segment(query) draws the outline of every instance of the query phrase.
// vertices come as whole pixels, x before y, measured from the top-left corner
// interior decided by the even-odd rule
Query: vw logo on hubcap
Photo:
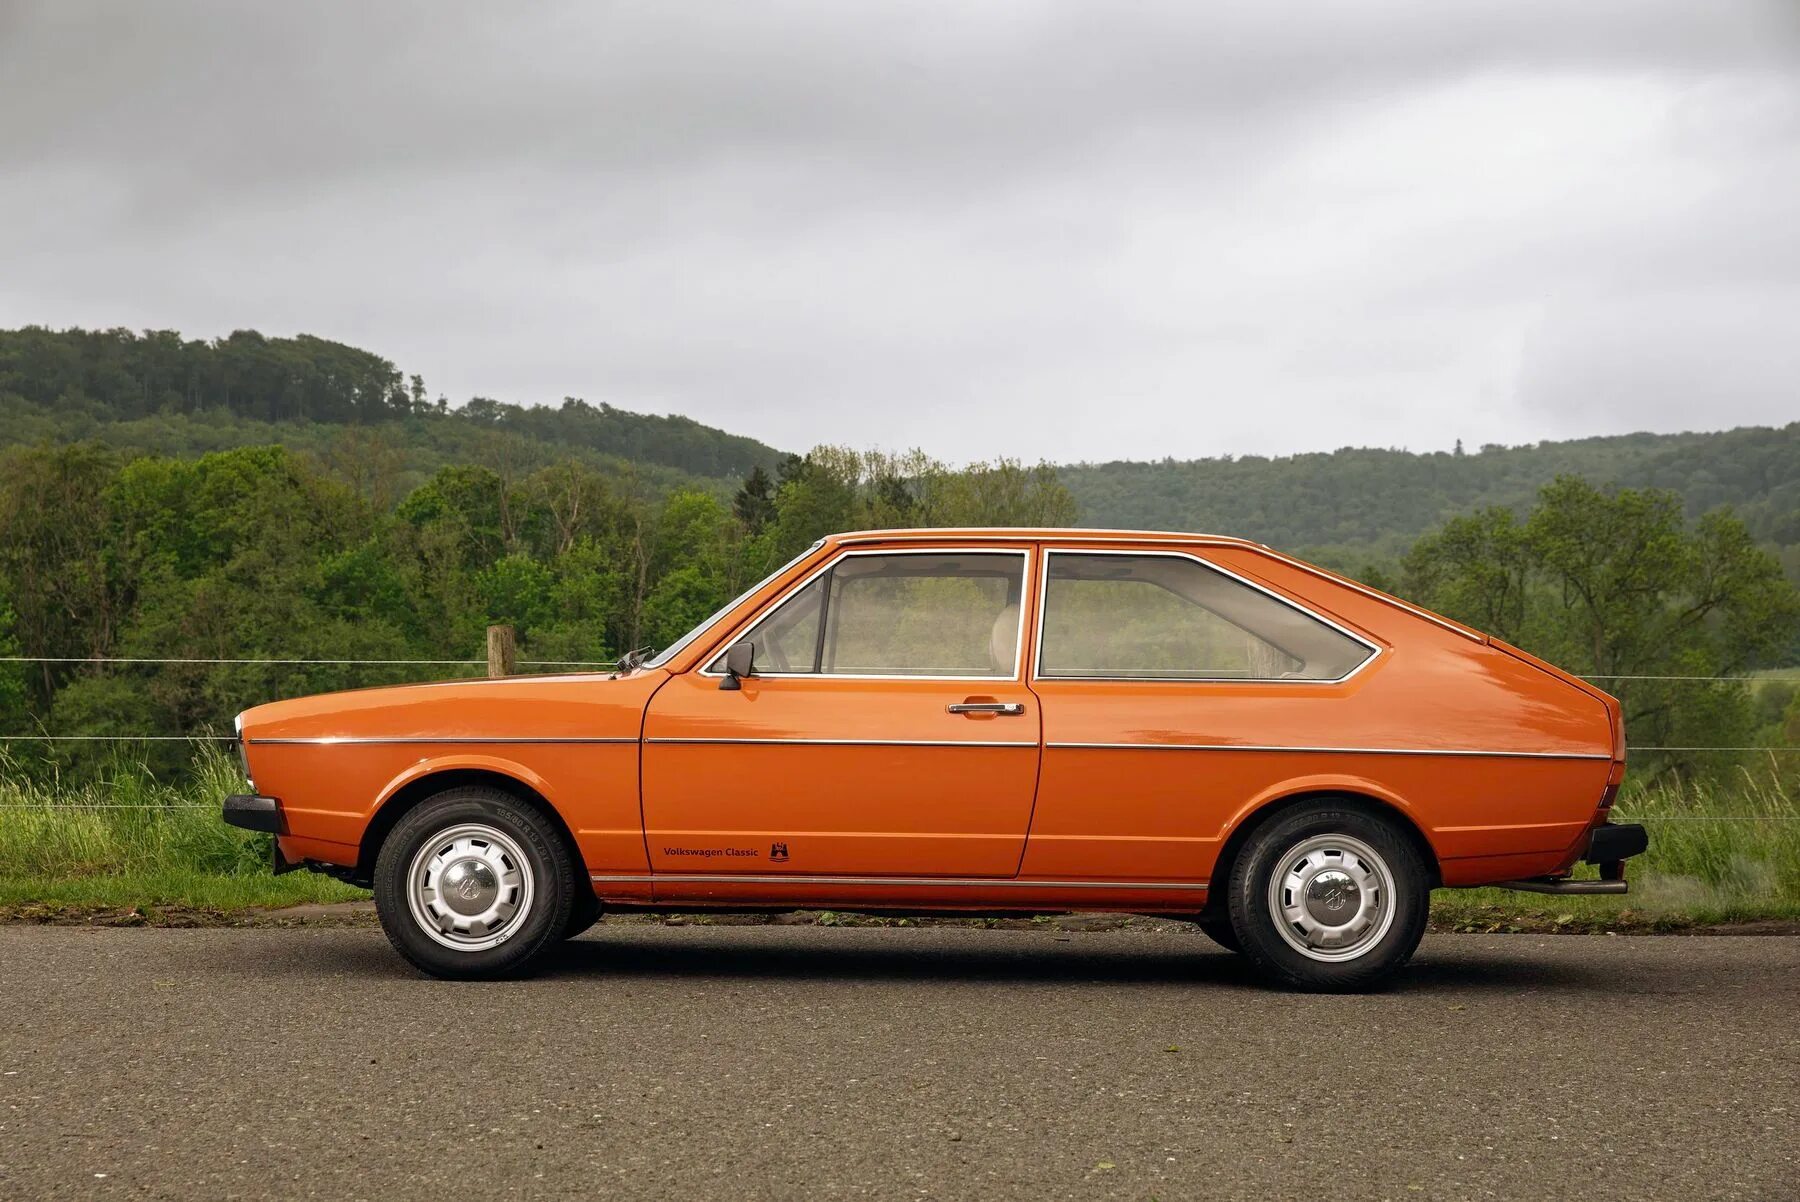
[[[1348,874],[1337,869],[1328,869],[1317,874],[1308,885],[1305,900],[1307,909],[1314,919],[1327,926],[1342,925],[1360,909],[1361,891]]]
[[[483,860],[475,858],[457,860],[443,871],[441,889],[445,904],[458,913],[469,915],[481,914],[491,906],[497,892],[498,882],[492,868]]]

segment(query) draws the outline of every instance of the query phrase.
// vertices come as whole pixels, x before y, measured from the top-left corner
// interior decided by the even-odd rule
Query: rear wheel
[[[1229,881],[1228,910],[1242,951],[1264,976],[1287,986],[1320,991],[1356,990],[1376,985],[1406,963],[1420,942],[1428,915],[1431,873],[1412,840],[1387,819],[1352,803],[1324,801],[1303,805],[1278,816],[1251,836],[1234,864]]]
[[[376,862],[374,888],[378,914],[390,942],[410,963],[438,977],[471,979],[520,975],[529,972],[547,948],[564,936],[576,895],[574,859],[560,832],[538,811],[502,790],[467,785],[447,790],[425,801],[403,817],[383,843]]]

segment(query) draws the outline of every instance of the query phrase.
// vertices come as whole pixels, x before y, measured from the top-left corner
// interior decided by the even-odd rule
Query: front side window
[[[848,553],[740,637],[754,643],[756,670],[763,674],[1012,678],[1016,674],[1025,558],[1020,552]],[[709,670],[723,671],[722,657]]]
[[[1044,677],[1120,679],[1333,680],[1342,679],[1374,653],[1371,647],[1300,609],[1187,556],[1054,552],[1049,556],[1038,674]]]

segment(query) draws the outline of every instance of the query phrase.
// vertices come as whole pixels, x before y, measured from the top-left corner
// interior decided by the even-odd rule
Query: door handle
[[[954,714],[991,714],[1016,716],[1024,714],[1025,708],[1024,703],[1012,702],[965,702],[948,704],[947,712]]]

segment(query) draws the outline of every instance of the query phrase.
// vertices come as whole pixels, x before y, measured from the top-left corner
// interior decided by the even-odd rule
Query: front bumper
[[[222,818],[227,824],[254,831],[279,835],[283,833],[283,820],[280,801],[276,797],[254,794],[239,794],[226,797],[223,806]]]
[[[1500,882],[1498,887],[1533,892],[1564,895],[1579,894],[1623,894],[1629,892],[1625,876],[1625,860],[1646,851],[1648,846],[1647,830],[1641,825],[1605,823],[1593,828],[1582,861],[1600,866],[1599,879],[1578,880],[1547,876]]]

